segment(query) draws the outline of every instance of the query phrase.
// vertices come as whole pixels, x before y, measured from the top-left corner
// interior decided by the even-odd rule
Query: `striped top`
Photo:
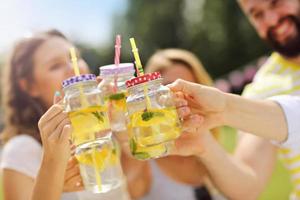
[[[252,84],[247,85],[244,91],[243,96],[252,98],[257,99],[262,99],[277,95],[289,94],[290,95],[300,95],[300,65],[295,64],[290,62],[286,60],[277,53],[273,53],[266,63],[262,67],[256,75]],[[291,176],[291,181],[293,185],[294,189],[289,199],[300,199],[300,143],[298,147],[280,147],[279,152],[279,156],[282,161],[288,170]],[[300,135],[300,129],[299,132]]]

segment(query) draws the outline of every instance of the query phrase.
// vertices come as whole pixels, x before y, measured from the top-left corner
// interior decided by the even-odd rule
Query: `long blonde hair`
[[[157,51],[154,55],[152,55],[148,62],[146,66],[146,72],[150,72],[159,71],[172,67],[174,63],[181,63],[192,71],[196,79],[197,83],[211,86],[213,82],[211,78],[207,72],[198,58],[192,53],[186,50],[180,49],[163,49],[165,50],[161,50]]]
[[[173,66],[174,63],[180,63],[182,64],[192,71],[197,83],[205,85],[212,86],[213,84],[212,78],[209,75],[203,66],[200,60],[192,53],[186,50],[180,49],[166,49],[162,50],[158,50],[155,54],[151,56],[146,66],[146,72],[149,73],[156,71],[161,71],[169,68]],[[217,128],[212,130],[213,135],[218,138],[218,137],[220,130]]]

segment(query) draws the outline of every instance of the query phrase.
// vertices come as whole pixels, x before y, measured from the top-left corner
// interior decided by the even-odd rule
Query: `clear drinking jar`
[[[71,136],[73,144],[76,146],[75,155],[79,163],[81,175],[86,189],[94,192],[95,193],[103,193],[114,189],[122,184],[123,175],[118,154],[117,153],[117,146],[113,141],[107,111],[101,91],[97,87],[96,76],[91,74],[87,74],[69,78],[63,82],[63,89],[65,94],[64,101],[65,111],[67,112],[71,122],[73,130]]]
[[[133,156],[138,159],[143,160],[161,157],[167,155],[174,144],[174,140],[180,136],[181,132],[180,124],[176,109],[173,102],[173,96],[168,87],[162,85],[162,79],[160,73],[155,72],[153,73],[144,75],[130,80],[126,82],[128,90],[127,106],[129,117],[129,121],[128,125],[130,149]]]
[[[109,65],[100,67],[100,77],[102,80],[97,87],[101,90],[108,108],[108,114],[110,121],[112,131],[115,132],[125,131],[127,129],[126,124],[126,116],[127,110],[126,106],[127,90],[125,82],[130,79],[134,77],[135,70],[134,69],[134,65],[131,63],[122,63],[117,66],[115,65]]]

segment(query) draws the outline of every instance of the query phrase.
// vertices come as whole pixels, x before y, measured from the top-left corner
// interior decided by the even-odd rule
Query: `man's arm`
[[[288,131],[287,124],[284,113],[280,106],[276,103],[272,101],[262,100],[253,100],[231,94],[224,94],[226,97],[226,107],[223,114],[223,124],[228,125],[247,132],[252,133],[258,136],[279,141],[285,141],[288,135]],[[299,106],[294,108],[296,109],[300,107]]]

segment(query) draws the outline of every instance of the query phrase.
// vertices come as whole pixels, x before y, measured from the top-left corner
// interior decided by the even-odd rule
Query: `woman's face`
[[[192,72],[188,67],[183,64],[179,63],[175,63],[171,66],[173,67],[170,67],[161,71],[161,73],[163,77],[163,84],[166,85],[171,83],[178,79],[181,79],[192,82],[196,82],[196,79]]]
[[[74,72],[71,64],[69,50],[73,45],[69,42],[62,38],[58,37],[52,37],[43,43],[36,51],[33,59],[34,63],[33,78],[33,83],[31,83],[30,91],[29,92],[31,96],[40,98],[45,104],[48,108],[52,105],[53,101],[53,96],[56,91],[61,91],[62,87],[62,81],[72,76],[74,76]],[[89,73],[88,67],[84,60],[78,55],[78,65],[81,73],[84,74]]]

